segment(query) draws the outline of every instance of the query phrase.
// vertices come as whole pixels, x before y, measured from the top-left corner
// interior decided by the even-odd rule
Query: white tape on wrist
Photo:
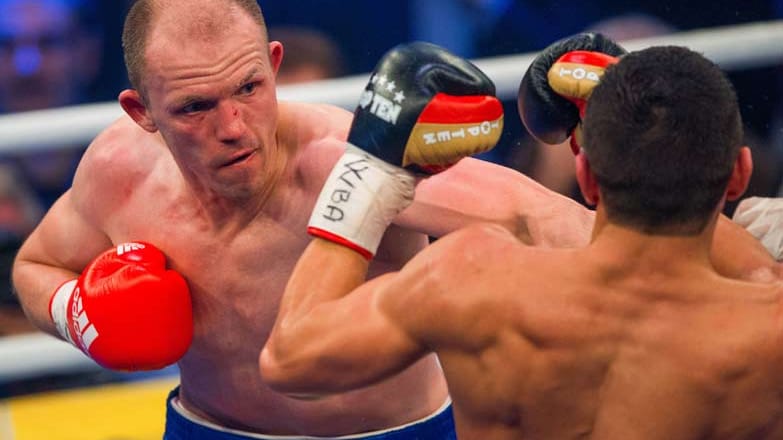
[[[415,185],[415,178],[412,173],[400,167],[395,167],[351,145],[333,168],[320,193],[308,224],[308,232],[313,235],[332,240],[355,250],[369,259],[374,255],[386,229],[399,212],[406,208],[413,200]]]
[[[55,292],[51,301],[50,310],[51,316],[59,334],[66,340],[72,344],[76,345],[70,335],[67,318],[69,314],[68,305],[78,279],[73,279],[62,284]]]

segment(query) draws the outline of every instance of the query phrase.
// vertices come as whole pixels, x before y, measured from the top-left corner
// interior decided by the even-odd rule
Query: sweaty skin
[[[687,240],[662,244],[624,229],[606,227],[588,248],[568,251],[541,250],[523,246],[498,228],[478,228],[456,238],[429,259],[447,258],[456,250],[471,246],[468,268],[442,262],[432,280],[445,285],[427,303],[443,302],[445,324],[421,335],[429,343],[445,347],[441,357],[455,402],[462,396],[488,396],[469,406],[455,405],[456,414],[464,415],[466,439],[483,425],[476,424],[488,410],[496,413],[497,433],[515,429],[526,438],[579,438],[588,434],[594,439],[779,438],[783,435],[781,388],[781,288],[779,284],[752,284],[720,277],[710,266],[707,252]],[[450,346],[457,336],[449,326],[470,317],[476,324],[466,346]],[[493,295],[481,295],[480,280],[494,280]],[[404,319],[398,299],[389,299],[391,312]],[[477,275],[461,280],[452,268]],[[511,276],[503,261],[514,261],[517,269]],[[422,331],[415,316],[406,325]],[[571,414],[570,423],[562,424],[562,414]],[[501,408],[491,408],[493,400],[486,394],[493,395]],[[464,382],[467,374],[484,380]],[[416,298],[400,298],[401,304]]]
[[[572,439],[623,440],[776,439],[783,438],[783,289],[780,267],[750,234],[718,215],[726,200],[735,200],[744,192],[752,170],[750,149],[741,146],[722,196],[702,231],[690,235],[647,232],[610,221],[585,155],[576,155],[576,177],[586,201],[597,206],[590,243],[584,247],[563,249],[529,246],[500,226],[478,222],[446,236],[421,251],[399,271],[364,280],[369,263],[349,248],[316,237],[300,257],[283,294],[276,324],[259,358],[260,372],[270,386],[297,398],[315,398],[378,383],[435,352],[440,358],[453,402],[457,433],[460,439]]]
[[[13,280],[28,317],[42,330],[57,335],[48,313],[49,297],[64,280],[75,278],[90,260],[113,245],[134,240],[152,242],[167,256],[169,264],[186,278],[192,294],[195,331],[192,347],[179,363],[181,374],[181,402],[187,409],[222,426],[270,434],[342,435],[394,426],[431,414],[447,400],[447,389],[435,356],[427,356],[394,377],[367,388],[309,402],[297,401],[270,389],[258,374],[258,356],[275,320],[282,292],[297,260],[310,241],[305,227],[323,182],[343,150],[351,119],[350,112],[326,105],[276,102],[275,75],[284,53],[280,43],[263,41],[256,23],[235,8],[226,8],[205,0],[197,2],[173,2],[157,21],[146,55],[146,102],[133,90],[120,93],[120,102],[130,117],[120,118],[95,139],[80,162],[72,187],[57,202],[22,247],[14,264]],[[440,236],[459,227],[481,220],[499,223],[525,241],[546,246],[579,246],[589,241],[589,227],[593,214],[573,201],[549,191],[515,171],[468,158],[454,167],[452,175],[430,178],[420,186],[414,203],[387,233],[370,271],[371,276],[398,269],[427,243],[427,235]],[[213,20],[226,16],[224,25],[199,29],[207,20],[192,14],[201,14]]]
[[[721,277],[709,263],[709,248],[696,238],[655,239],[618,226],[605,226],[589,246],[579,249],[548,249],[529,247],[496,225],[474,225],[446,236],[419,254],[397,274],[387,274],[360,285],[365,264],[355,252],[318,238],[305,252],[289,284],[278,324],[261,357],[261,370],[270,384],[292,395],[313,397],[374,383],[434,350],[442,363],[453,401],[459,439],[780,439],[783,435],[782,369],[783,289],[779,283],[762,284]],[[333,276],[314,276],[316,270],[339,262],[344,269]]]

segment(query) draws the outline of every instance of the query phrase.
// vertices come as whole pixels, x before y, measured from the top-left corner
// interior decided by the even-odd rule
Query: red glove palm
[[[185,281],[176,271],[166,269],[166,258],[160,250],[147,243],[124,243],[101,254],[88,265],[78,279],[70,280],[58,288],[50,301],[50,314],[60,334],[104,367],[121,370],[149,370],[161,368],[175,362],[187,351],[193,336],[192,310],[189,290]]]

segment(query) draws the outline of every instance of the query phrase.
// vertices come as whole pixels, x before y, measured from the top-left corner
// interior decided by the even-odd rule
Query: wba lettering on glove
[[[357,188],[352,179],[363,181],[362,174],[369,169],[367,157],[355,156],[357,158],[341,163],[345,171],[339,175],[337,181],[339,186],[332,191],[329,199],[335,204],[328,204],[325,206],[326,212],[322,214],[325,219],[332,221],[340,221],[344,219],[345,215],[344,211],[336,205],[350,201],[352,190]]]

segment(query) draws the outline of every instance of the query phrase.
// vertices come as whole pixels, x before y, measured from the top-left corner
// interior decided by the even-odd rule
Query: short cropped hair
[[[692,235],[700,233],[708,223],[726,189],[743,137],[742,121],[734,87],[720,68],[700,54],[681,47],[668,46],[650,48],[629,54],[607,70],[588,102],[584,123],[584,150],[596,178],[609,220],[647,233],[671,235]]]
[[[130,9],[126,17],[122,37],[122,43],[125,63],[129,81],[132,87],[140,92],[143,97],[143,72],[146,65],[145,58],[146,43],[156,17],[156,12],[163,6],[159,0],[136,0]],[[263,36],[267,39],[267,30],[264,18],[259,5],[256,0],[225,0],[226,4],[235,4],[245,11],[259,24]]]

